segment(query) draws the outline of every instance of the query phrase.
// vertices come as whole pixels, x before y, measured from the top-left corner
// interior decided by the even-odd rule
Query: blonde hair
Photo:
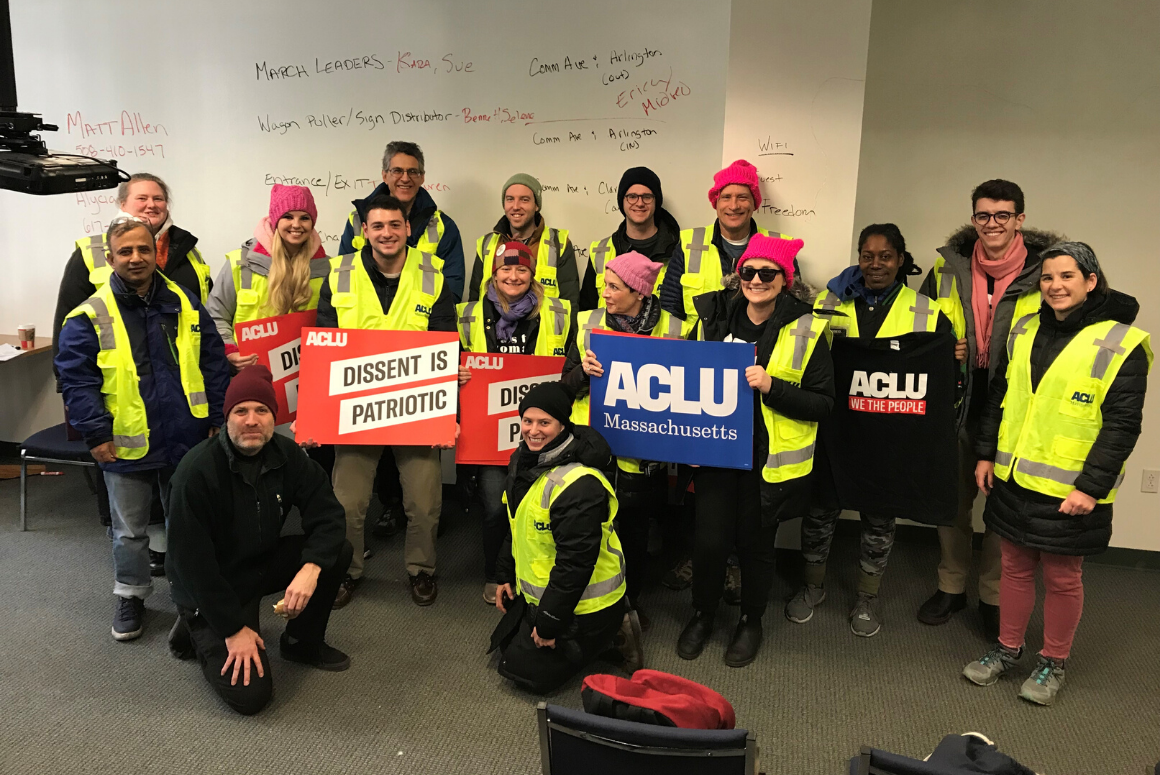
[[[534,318],[538,315],[542,305],[545,293],[542,285],[533,277],[531,281],[528,293],[533,294],[536,301],[533,309],[527,316],[528,319]],[[488,286],[496,288],[496,297],[502,312],[505,313],[510,310],[510,306],[505,297],[499,290],[496,284],[496,275],[493,274],[488,281]]]
[[[288,252],[276,228],[273,233],[271,247],[271,264],[268,277],[269,294],[265,305],[275,317],[304,309],[312,297],[312,290],[310,286],[310,249],[313,241],[309,238],[293,253]]]

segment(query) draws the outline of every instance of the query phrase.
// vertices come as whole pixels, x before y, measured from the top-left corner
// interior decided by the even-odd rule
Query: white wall
[[[875,0],[872,17],[855,226],[888,220],[899,224],[918,263],[928,269],[945,237],[969,219],[971,188],[995,176],[1018,182],[1026,194],[1027,226],[1055,230],[1093,245],[1114,287],[1136,296],[1142,305],[1137,326],[1160,334],[1160,306],[1155,302],[1160,279],[1155,237],[1160,191],[1160,5],[1152,0],[1106,3],[1065,0],[1049,3],[981,1],[946,3]],[[1140,493],[1142,468],[1160,468],[1159,382],[1153,372],[1141,439],[1127,465],[1126,479],[1116,503],[1112,545],[1160,551],[1159,495]]]

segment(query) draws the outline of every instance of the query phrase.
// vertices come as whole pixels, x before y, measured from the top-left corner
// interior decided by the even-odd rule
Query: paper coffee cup
[[[22,325],[18,327],[18,333],[21,349],[26,350],[32,350],[35,346],[35,325]]]

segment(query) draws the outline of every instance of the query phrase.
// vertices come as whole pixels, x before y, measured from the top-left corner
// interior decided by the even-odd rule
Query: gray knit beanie
[[[503,205],[507,190],[513,185],[520,184],[529,188],[533,193],[535,203],[538,209],[542,209],[542,188],[540,182],[534,177],[525,173],[518,173],[511,176],[505,183],[501,191],[501,206]]]

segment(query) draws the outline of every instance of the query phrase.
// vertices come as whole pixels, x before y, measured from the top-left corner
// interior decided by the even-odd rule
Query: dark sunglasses
[[[783,274],[783,270],[777,268],[767,267],[757,268],[749,266],[742,266],[738,271],[740,278],[744,281],[749,282],[759,276],[763,283],[772,283],[777,276]]]

